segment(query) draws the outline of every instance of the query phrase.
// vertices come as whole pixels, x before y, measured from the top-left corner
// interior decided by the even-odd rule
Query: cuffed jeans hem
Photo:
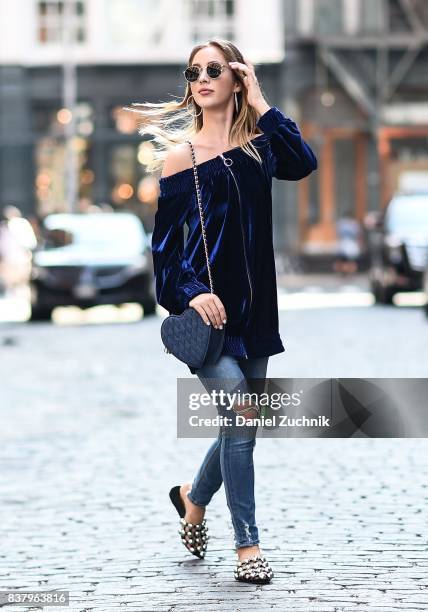
[[[204,504],[199,501],[194,499],[190,491],[187,495],[188,499],[194,504],[200,507],[204,508],[207,506],[209,502],[208,502]]]
[[[257,545],[260,543],[259,539],[256,539],[256,540],[244,542],[236,543],[235,541],[235,547],[236,549],[244,547],[253,546]]]

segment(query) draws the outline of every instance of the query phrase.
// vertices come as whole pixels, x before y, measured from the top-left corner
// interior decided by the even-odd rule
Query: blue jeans
[[[227,504],[229,508],[235,535],[236,548],[259,544],[259,537],[255,515],[253,450],[256,442],[257,425],[245,426],[245,435],[232,435],[221,427],[217,438],[209,448],[193,482],[188,498],[196,505],[206,507],[224,481]],[[256,378],[265,379],[269,357],[247,359],[222,354],[215,365],[206,365],[195,372],[209,393],[214,389],[229,392],[237,391],[238,387],[241,392],[254,392],[254,387],[249,384],[248,378]],[[258,417],[257,412],[247,413],[247,418]],[[213,379],[235,379],[217,381]],[[256,381],[257,385],[265,381]]]

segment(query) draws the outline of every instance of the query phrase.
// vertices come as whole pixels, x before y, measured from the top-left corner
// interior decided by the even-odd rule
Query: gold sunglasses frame
[[[190,83],[196,82],[200,76],[202,69],[200,66],[197,66],[191,65],[186,67],[186,69],[182,71],[184,76],[185,80]],[[199,69],[199,72],[197,77],[194,81],[190,81],[186,78],[185,74],[188,69],[194,67]],[[216,77],[208,77],[215,79],[220,77],[224,70],[224,68],[230,67],[224,64],[219,64],[221,63],[216,61],[212,61],[207,63],[206,68],[211,64],[215,64],[220,66],[221,68],[220,74]]]

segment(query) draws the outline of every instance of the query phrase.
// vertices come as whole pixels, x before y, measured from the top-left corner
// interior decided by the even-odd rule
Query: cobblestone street
[[[210,504],[206,515],[211,537],[206,558],[201,561],[187,553],[178,536],[178,516],[168,498],[169,487],[193,479],[210,439],[176,439],[176,377],[190,377],[186,366],[163,352],[159,331],[161,320],[159,316],[131,323],[87,325],[3,323],[0,332],[2,373],[1,518],[0,590],[68,590],[71,596],[69,608],[51,607],[45,610],[165,612],[272,610],[305,612],[423,610],[428,608],[428,534],[427,530],[428,472],[427,440],[423,439],[259,439],[255,451],[257,517],[262,547],[276,576],[269,586],[239,584],[233,577],[235,558],[232,527],[223,486]],[[286,351],[270,359],[269,377],[428,377],[428,326],[420,308],[360,307],[281,310],[281,331]],[[29,610],[29,607],[4,607],[11,610]]]

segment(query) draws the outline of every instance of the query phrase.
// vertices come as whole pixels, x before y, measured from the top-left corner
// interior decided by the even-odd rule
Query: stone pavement
[[[0,471],[1,521],[0,589],[34,590],[62,589],[70,591],[70,607],[48,607],[44,610],[166,612],[269,610],[326,612],[428,610],[427,444],[425,439],[258,439],[255,451],[257,515],[262,547],[276,574],[271,584],[260,586],[237,583],[232,576],[235,561],[232,526],[222,486],[206,512],[211,536],[205,560],[196,559],[185,550],[178,535],[178,515],[167,497],[170,486],[191,480],[211,439],[198,440],[176,439],[176,377],[189,377],[187,368],[162,351],[159,333],[160,317],[153,317],[134,324],[73,325],[5,323],[0,329],[0,349],[2,370]],[[268,376],[398,376],[427,376],[428,325],[416,310],[379,308],[281,312],[281,328],[288,343],[286,352],[271,359]],[[29,607],[7,606],[7,610],[29,610]]]

